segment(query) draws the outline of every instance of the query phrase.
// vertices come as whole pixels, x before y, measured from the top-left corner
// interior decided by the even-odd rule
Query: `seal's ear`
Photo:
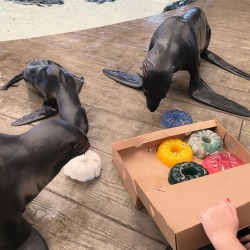
[[[78,93],[80,92],[82,87],[84,83],[84,76],[78,77],[72,74],[66,70],[62,68],[60,68],[59,75],[59,80],[61,83],[65,88],[72,84],[75,84]]]
[[[60,67],[59,72],[59,79],[58,79],[64,87],[67,87],[67,79],[62,69]]]
[[[79,93],[80,92],[82,87],[84,83],[84,77],[83,76],[79,77],[78,77],[74,75],[73,76],[75,79],[77,86],[77,92]]]

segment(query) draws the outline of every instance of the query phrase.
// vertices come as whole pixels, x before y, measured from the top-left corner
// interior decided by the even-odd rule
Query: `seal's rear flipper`
[[[250,110],[243,106],[223,96],[218,94],[211,89],[201,78],[200,81],[200,86],[196,89],[191,90],[191,96],[196,100],[206,104],[225,111],[235,114],[243,116],[250,117]]]
[[[124,72],[116,70],[107,69],[103,69],[103,73],[107,76],[120,83],[126,86],[137,89],[142,89],[142,79],[139,75],[135,74],[131,74]]]
[[[250,74],[242,71],[239,69],[230,64],[212,52],[208,50],[207,50],[201,54],[201,57],[207,61],[220,67],[228,71],[245,79],[250,80]]]
[[[31,229],[31,233],[29,237],[17,250],[48,250],[47,244],[46,243],[42,236],[32,227]]]
[[[56,114],[59,111],[55,108],[53,108],[49,106],[43,106],[37,110],[27,115],[26,115],[12,123],[10,124],[13,126],[19,126],[31,123],[32,122],[37,121],[42,119],[47,118]]]
[[[24,78],[23,75],[24,72],[22,70],[22,72],[14,77],[8,82],[2,86],[0,87],[0,91],[5,90],[6,90],[15,83],[23,79]]]

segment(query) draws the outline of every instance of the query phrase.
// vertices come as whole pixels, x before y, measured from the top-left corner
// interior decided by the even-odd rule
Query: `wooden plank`
[[[142,233],[131,230],[130,226],[108,218],[100,213],[96,213],[91,209],[85,207],[84,204],[76,203],[70,199],[65,199],[65,197],[59,196],[52,193],[47,190],[43,190],[35,200],[28,206],[24,215],[27,220],[31,223],[34,224],[44,237],[48,245],[49,249],[61,250],[64,249],[99,249],[106,250],[115,249],[119,250],[131,249],[140,250],[149,249],[162,250],[167,246],[163,243],[146,236]]]

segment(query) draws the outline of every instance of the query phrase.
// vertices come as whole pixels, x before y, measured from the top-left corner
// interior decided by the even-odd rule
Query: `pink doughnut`
[[[203,167],[207,169],[210,174],[217,172],[226,170],[232,168],[236,167],[243,164],[243,163],[239,158],[232,154],[228,153],[215,153],[208,156],[204,159],[202,163]]]

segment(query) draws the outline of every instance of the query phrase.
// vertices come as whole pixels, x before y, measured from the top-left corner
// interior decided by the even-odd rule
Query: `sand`
[[[83,0],[65,0],[65,5],[56,5],[48,7],[40,7],[36,5],[23,5],[4,0],[0,0],[0,41],[4,41],[36,37],[47,35],[62,33],[80,30],[107,25],[145,17],[161,13],[166,5],[173,2],[173,0],[118,0],[101,4],[94,3]]]

